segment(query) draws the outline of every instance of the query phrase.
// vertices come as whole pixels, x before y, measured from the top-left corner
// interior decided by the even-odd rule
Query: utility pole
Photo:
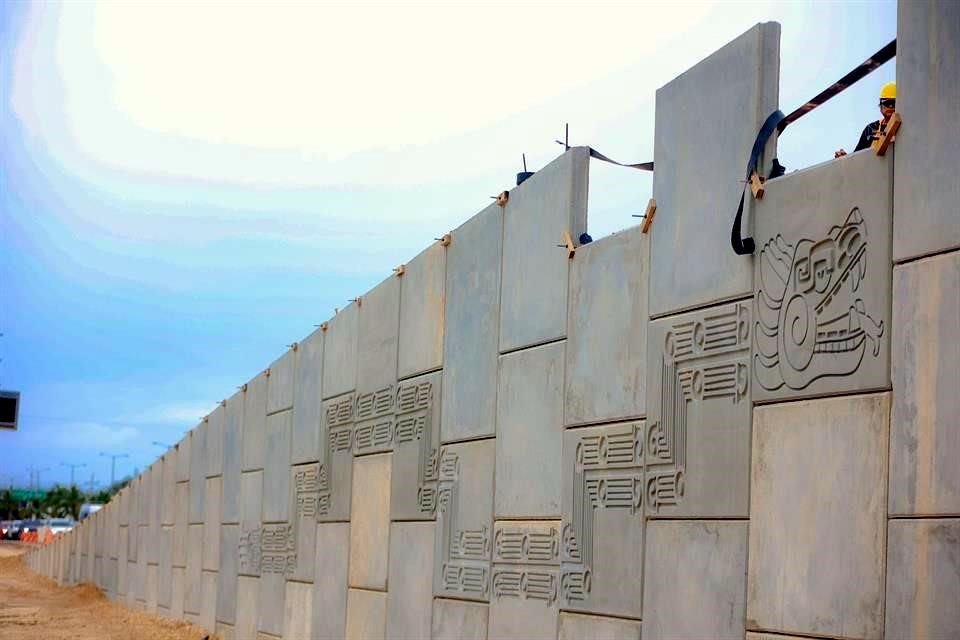
[[[96,487],[95,476],[92,472],[91,474],[91,478],[90,479],[86,484],[88,488],[88,493],[92,494]]]
[[[100,451],[99,455],[103,457],[111,457],[111,474],[110,487],[113,487],[115,480],[115,466],[117,458],[130,458],[129,454],[108,454]]]
[[[71,487],[75,486],[74,477],[75,469],[80,468],[86,467],[86,464],[69,464],[65,462],[61,462],[60,464],[70,468],[70,485]]]
[[[29,466],[28,470],[30,474],[30,480],[31,490],[36,490],[40,489],[40,474],[50,470],[50,467],[44,468],[40,468]]]

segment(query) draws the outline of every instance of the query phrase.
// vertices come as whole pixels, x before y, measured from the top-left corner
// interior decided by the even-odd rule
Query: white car
[[[54,535],[57,535],[64,532],[72,530],[75,525],[74,520],[67,518],[56,518],[50,520],[46,523]]]

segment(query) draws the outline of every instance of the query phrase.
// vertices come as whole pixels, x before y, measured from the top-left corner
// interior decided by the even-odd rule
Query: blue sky
[[[0,484],[27,485],[29,466],[41,468],[43,485],[70,479],[66,463],[82,464],[77,480],[107,483],[111,467],[100,451],[129,453],[118,465],[118,477],[145,466],[163,451],[151,442],[174,443],[226,397],[350,299],[363,293],[440,235],[485,207],[491,195],[511,186],[523,152],[534,170],[562,151],[554,142],[569,121],[572,144],[587,144],[630,163],[652,159],[655,90],[760,20],[781,22],[781,109],[790,112],[896,36],[896,3],[880,2],[632,3],[462,3],[389,5],[374,3],[0,3],[0,333],[0,387],[23,393],[19,433],[0,433]],[[843,95],[792,126],[779,141],[779,157],[792,171],[830,158],[838,146],[851,150],[865,122],[876,117],[876,92],[896,74],[891,62]],[[650,175],[595,162],[591,168],[589,227],[595,238],[632,224],[650,196]]]

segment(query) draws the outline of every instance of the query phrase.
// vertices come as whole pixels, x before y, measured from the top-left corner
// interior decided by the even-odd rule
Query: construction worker
[[[885,126],[894,113],[896,105],[896,82],[888,82],[882,86],[880,93],[879,106],[882,117],[880,120],[868,123],[864,129],[855,148],[854,152],[869,148],[881,129]],[[847,155],[847,152],[842,148],[835,152],[835,159]]]

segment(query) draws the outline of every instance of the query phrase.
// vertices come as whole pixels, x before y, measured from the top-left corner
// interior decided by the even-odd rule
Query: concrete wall
[[[64,583],[95,582],[115,601],[198,624],[229,639],[384,638],[960,638],[960,257],[954,232],[960,225],[956,181],[927,170],[933,144],[937,167],[957,167],[960,145],[933,142],[957,130],[924,118],[958,113],[955,87],[928,80],[958,76],[957,47],[960,25],[955,3],[905,3],[899,8],[902,133],[886,158],[866,151],[769,181],[764,200],[748,202],[756,255],[735,257],[729,246],[729,225],[744,162],[759,123],[776,104],[779,26],[760,24],[657,92],[655,192],[661,207],[649,236],[635,227],[579,248],[571,261],[557,243],[586,229],[587,150],[573,148],[511,192],[506,207],[491,205],[415,258],[400,276],[390,276],[254,377],[89,521],[28,558],[31,567]],[[717,82],[733,92],[718,100]]]

